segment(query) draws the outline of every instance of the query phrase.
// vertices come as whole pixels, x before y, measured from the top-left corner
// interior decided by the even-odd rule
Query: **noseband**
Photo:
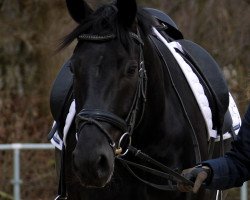
[[[77,134],[78,134],[83,127],[87,124],[92,124],[99,128],[104,135],[107,139],[111,147],[113,148],[115,156],[123,156],[128,152],[128,148],[131,144],[131,137],[134,130],[140,122],[142,118],[144,111],[146,99],[147,83],[147,76],[144,62],[143,51],[143,42],[140,36],[139,30],[137,34],[130,32],[129,34],[132,39],[139,45],[140,50],[140,54],[138,70],[138,79],[136,92],[133,101],[132,105],[126,119],[121,118],[115,114],[110,112],[97,109],[83,109],[77,114],[76,119],[76,130],[77,128],[76,138],[78,138]],[[104,42],[112,40],[116,38],[116,36],[112,34],[101,36],[103,35],[95,35],[83,34],[78,36],[78,40],[94,41],[99,42]],[[124,133],[120,138],[118,145],[114,142],[109,133],[102,124],[101,122],[107,123],[115,127]],[[142,101],[142,109],[140,113],[141,114],[140,118],[137,117],[140,106],[140,101]],[[125,149],[122,146],[123,140],[125,140],[128,139],[128,144]]]

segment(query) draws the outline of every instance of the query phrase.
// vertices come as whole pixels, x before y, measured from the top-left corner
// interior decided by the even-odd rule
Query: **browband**
[[[114,39],[117,37],[113,34],[103,35],[96,35],[86,34],[82,34],[78,36],[78,40],[82,40],[93,41],[105,41]]]
[[[116,35],[115,34],[99,35],[86,34],[82,34],[77,37],[78,39],[78,40],[95,41],[106,42],[104,41],[112,40],[116,38]],[[131,38],[136,40],[138,42],[143,45],[144,44],[141,38],[136,34],[132,32],[129,32],[129,34]]]

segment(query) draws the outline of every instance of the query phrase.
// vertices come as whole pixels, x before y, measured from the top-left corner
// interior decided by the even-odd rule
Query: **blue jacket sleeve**
[[[239,133],[236,139],[232,144],[232,149],[228,152],[222,157],[215,159],[209,160],[202,163],[205,165],[209,165],[212,170],[212,176],[210,180],[207,184],[208,188],[215,189],[222,189],[222,190],[234,187],[238,187],[242,185],[246,181],[250,179],[250,104],[248,109],[242,121],[242,125],[240,129]]]

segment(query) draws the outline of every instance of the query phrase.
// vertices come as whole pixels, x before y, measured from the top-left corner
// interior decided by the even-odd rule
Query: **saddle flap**
[[[217,126],[216,128],[222,128],[223,123],[224,119],[224,116],[227,111],[229,103],[229,93],[227,85],[223,75],[218,64],[217,63],[214,59],[207,51],[197,44],[188,40],[178,40],[178,43],[180,43],[184,51],[188,56],[196,68],[199,74],[205,82],[209,88],[214,100],[216,106],[215,110],[212,110],[213,113],[216,120],[217,121],[214,121]]]
[[[72,99],[70,97],[72,93],[73,77],[73,75],[70,70],[70,65],[69,61],[63,65],[56,78],[54,82],[51,90],[50,99],[50,105],[51,113],[55,121],[59,121],[64,111],[65,105],[68,100],[68,99]]]

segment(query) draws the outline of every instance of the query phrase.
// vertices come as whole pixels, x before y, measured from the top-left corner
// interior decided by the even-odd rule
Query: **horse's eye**
[[[127,70],[127,74],[130,75],[130,76],[135,74],[137,70],[137,66],[133,65],[131,66],[129,66]]]

